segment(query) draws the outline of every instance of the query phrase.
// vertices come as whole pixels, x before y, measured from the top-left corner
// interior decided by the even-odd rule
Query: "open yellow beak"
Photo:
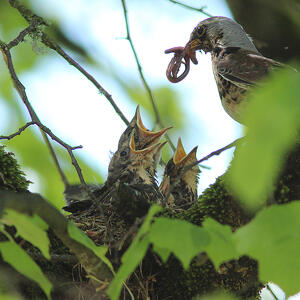
[[[187,164],[188,163],[192,163],[196,161],[197,161],[196,154],[197,150],[197,146],[191,150],[192,151],[188,154],[187,155],[182,144],[181,138],[179,138],[178,141],[176,150],[173,157],[173,161],[175,165],[177,165],[181,163]]]

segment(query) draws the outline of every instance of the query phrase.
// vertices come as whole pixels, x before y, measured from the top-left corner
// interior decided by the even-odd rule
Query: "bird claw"
[[[174,53],[174,55],[169,64],[167,68],[166,75],[169,81],[173,83],[176,83],[182,80],[186,77],[189,72],[190,68],[190,60],[195,64],[199,63],[198,62],[196,58],[195,50],[191,50],[189,44],[187,44],[186,47],[180,47],[182,46],[175,47],[165,50],[165,54]],[[184,65],[185,68],[183,72],[179,75],[178,76],[181,65]]]

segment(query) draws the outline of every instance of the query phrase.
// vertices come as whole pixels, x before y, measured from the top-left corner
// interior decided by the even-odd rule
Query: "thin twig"
[[[273,291],[269,285],[268,283],[266,286],[266,288],[271,294],[274,298],[275,300],[279,300],[279,299],[275,293]]]
[[[27,123],[26,124],[18,129],[19,130],[14,133],[10,135],[6,136],[0,136],[0,140],[5,139],[9,140],[13,138],[18,135],[19,135],[30,126],[35,124],[36,123],[32,121]]]
[[[103,94],[113,107],[115,111],[120,117],[124,122],[127,126],[130,123],[118,107],[114,101],[111,95],[101,86],[99,82],[80,65],[72,58],[52,39],[45,33],[43,31],[41,38],[41,42],[51,49],[55,51],[61,56],[70,64],[83,74],[89,81],[91,81],[101,94]],[[34,19],[41,24],[46,25],[46,23],[43,19],[32,12],[18,1],[16,0],[9,0],[10,5],[18,10],[19,12],[25,19],[30,25],[33,19]]]
[[[231,143],[217,150],[212,152],[206,156],[195,162],[191,164],[186,166],[178,177],[174,182],[169,190],[168,195],[167,193],[166,198],[167,200],[169,196],[172,192],[174,188],[179,182],[183,175],[190,170],[195,166],[207,160],[212,157],[220,154],[226,150],[227,150],[235,146],[242,141],[245,137],[242,137],[237,139]]]
[[[141,64],[140,62],[136,51],[132,40],[129,28],[128,16],[127,11],[125,0],[121,0],[122,4],[124,17],[125,21],[127,35],[126,38],[129,42],[136,62],[139,74],[145,89],[146,89],[154,111],[156,122],[158,124],[163,128],[164,127],[160,118],[160,117],[155,101],[153,94],[149,85],[146,80],[142,70]],[[173,151],[176,149],[170,138],[166,132],[165,136]]]
[[[48,136],[55,141],[64,147],[68,152],[71,158],[71,162],[75,168],[81,183],[86,191],[89,192],[88,188],[83,177],[82,172],[72,151],[76,149],[81,148],[81,146],[72,147],[64,142],[62,140],[52,133],[50,129],[41,123],[38,117],[30,103],[25,92],[25,88],[18,78],[15,71],[11,56],[10,51],[7,45],[0,41],[0,47],[6,63],[13,82],[16,89],[19,95],[26,107],[29,113],[33,123],[37,125],[40,129],[44,138],[53,157],[63,181],[66,186],[68,183],[67,179],[61,169],[54,151],[49,141]],[[15,134],[16,136],[21,129],[25,129],[30,125],[26,126],[25,124],[25,128],[20,128],[18,132]]]
[[[170,2],[181,6],[185,8],[199,12],[209,17],[210,17],[214,16],[210,14],[204,11],[204,10],[206,7],[207,6],[203,6],[200,8],[196,8],[185,4],[174,0],[169,0]]]
[[[35,31],[38,25],[39,25],[35,18],[30,25],[19,33],[19,35],[13,40],[8,43],[8,48],[10,49],[16,46],[20,43],[24,41],[25,36]]]
[[[57,157],[48,137],[45,133],[46,132],[42,131],[42,135],[47,146],[49,150],[51,156],[54,161],[55,164],[58,171],[60,175],[61,179],[63,182],[65,189],[69,186],[69,184],[68,180],[61,167]]]
[[[8,136],[0,136],[0,141],[1,139],[5,139],[9,140],[20,134],[28,127],[32,125],[37,125],[41,130],[47,134],[54,140],[65,148],[70,148],[70,150],[74,150],[82,148],[82,145],[76,146],[71,146],[62,141],[61,139],[54,135],[50,129],[44,125],[39,121],[33,121],[26,123],[26,124],[18,129],[18,131]]]
[[[9,45],[7,45],[0,40],[0,48],[9,71],[14,85],[19,95],[26,107],[31,117],[32,122],[35,124],[40,123],[39,119],[29,101],[26,94],[25,89],[23,85],[19,80],[14,69],[13,63],[11,57]],[[58,160],[54,150],[47,136],[40,126],[39,126],[44,140],[48,148],[53,159],[57,169],[66,188],[68,184],[69,184],[67,178],[61,168]],[[15,46],[22,41],[26,34],[33,30],[28,27],[20,33],[16,39],[14,39],[10,44],[10,48]],[[33,20],[34,24],[33,27],[36,27],[37,25],[36,19]],[[21,130],[20,134],[23,131]],[[18,132],[15,134],[18,135]],[[25,127],[23,130],[27,128]]]
[[[212,152],[208,155],[204,157],[196,162],[186,167],[187,168],[186,172],[194,166],[201,163],[206,160],[207,160],[213,156],[219,155],[220,154],[224,151],[229,149],[235,146],[239,143],[245,138],[243,137],[237,139],[236,140],[224,147]]]

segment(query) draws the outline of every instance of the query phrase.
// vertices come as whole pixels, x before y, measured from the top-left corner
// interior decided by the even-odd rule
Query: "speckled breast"
[[[223,108],[231,118],[240,123],[241,123],[241,116],[244,105],[246,100],[244,94],[246,91],[245,89],[241,88],[229,81],[223,78],[222,76],[218,74],[215,62],[216,58],[212,57],[212,61],[213,71],[218,90]]]

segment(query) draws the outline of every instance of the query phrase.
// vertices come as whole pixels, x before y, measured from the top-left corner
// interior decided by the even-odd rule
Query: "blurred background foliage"
[[[100,34],[98,41],[90,40],[84,18],[95,17],[96,12],[91,9],[97,1],[75,1],[74,6],[79,5],[78,13],[57,11],[48,8],[54,7],[58,0],[41,1],[23,0],[24,4],[46,20],[50,26],[45,29],[64,49],[92,74],[96,73],[100,83],[104,82],[104,87],[108,86],[108,91],[118,96],[125,92],[125,101],[117,101],[127,118],[131,120],[131,109],[140,103],[146,116],[146,127],[156,128],[155,119],[149,98],[140,81],[134,61],[121,51],[118,58],[128,62],[130,68],[119,68],[115,55],[115,44],[107,45]],[[299,11],[299,2],[292,0],[273,2],[274,1],[255,0],[242,1],[226,0],[237,20],[252,36],[257,37],[258,44],[263,46],[262,53],[282,61],[287,61],[299,55],[300,23],[296,16]],[[38,129],[30,126],[24,133],[9,141],[0,141],[16,154],[19,162],[32,181],[39,183],[35,188],[58,207],[64,206],[63,194],[64,187],[47,148]],[[158,80],[154,76],[147,74],[150,79],[152,88],[164,126],[174,126],[170,134],[174,143],[179,135],[185,135],[190,148],[201,142],[200,136],[195,139],[200,129],[190,126],[194,122],[201,124],[202,120],[194,120],[193,107],[188,108],[179,87]],[[12,49],[13,62],[18,75],[30,94],[30,82],[25,82],[29,74],[34,73],[47,80],[47,69],[43,73],[43,65],[51,63],[53,58],[58,55],[33,39],[26,37],[26,41]],[[1,135],[9,135],[30,120],[28,113],[14,90],[9,74],[3,59],[0,59],[0,83]],[[8,0],[1,0],[0,5],[0,39],[7,43],[18,35],[27,25],[18,12],[9,5]],[[82,150],[76,150],[75,154],[79,161],[86,181],[90,183],[103,183],[106,165],[102,169]],[[187,10],[166,0],[156,2],[157,9],[165,10],[180,23],[180,16],[188,13],[193,25],[206,17],[202,13]],[[80,182],[64,148],[52,142],[64,171],[70,183]],[[213,14],[231,15],[224,0],[212,1],[188,1],[184,3],[197,6],[208,5],[207,10]],[[100,0],[100,8],[107,9],[107,14],[114,12],[120,19],[114,22],[123,22],[122,7],[120,1],[112,1],[109,5]],[[150,1],[138,2],[139,1],[128,1],[131,30],[135,26],[134,15],[130,10],[132,6],[145,11],[154,4]],[[156,27],[156,15],[150,15],[144,20],[146,28]],[[54,131],[62,139],[73,146],[83,143],[80,137],[75,141]],[[182,28],[186,40],[178,39],[178,43],[185,43],[193,26],[187,25]],[[98,139],[104,145],[108,141],[101,137],[101,130],[110,130],[102,125],[93,139]],[[50,106],[70,100],[70,112],[73,100],[65,99],[62,94],[62,98],[46,104]],[[142,65],[156,63],[143,60],[143,49],[137,49]],[[172,153],[167,147],[162,155],[166,161]],[[160,29],[166,31],[165,35],[175,34],[164,22],[166,27]],[[42,102],[46,92],[41,87],[38,99]],[[81,22],[81,31],[69,29],[75,26],[75,22]],[[125,27],[122,23],[123,31],[115,35],[120,38],[126,36]],[[55,91],[56,86],[48,86],[49,93]],[[61,106],[57,106],[55,113],[60,114]],[[222,125],[220,125],[220,135],[226,136],[226,132],[222,133]],[[48,125],[48,120],[41,117],[41,121]],[[265,19],[266,15],[273,21],[268,23]],[[74,130],[71,122],[68,126],[70,131]],[[160,45],[156,45],[161,54],[165,48],[159,49]],[[192,97],[187,90],[185,97]],[[75,119],[75,123],[82,122],[82,119]],[[107,84],[109,77],[114,82]],[[103,96],[99,101],[106,102]],[[218,123],[218,117],[215,118],[214,123]],[[151,43],[145,36],[145,42]],[[118,136],[111,138],[118,141]],[[158,67],[165,69],[166,65]],[[83,99],[89,105],[88,99]],[[35,112],[40,116],[40,110]],[[118,122],[120,127],[125,125]],[[203,130],[203,135],[208,134]],[[211,141],[215,137],[209,137]],[[99,29],[105,31],[104,27]]]
[[[62,194],[64,187],[51,157],[38,129],[32,126],[20,135],[9,141],[1,141],[16,154],[22,167],[29,176],[38,181],[38,188],[45,197],[58,207],[64,206]],[[64,20],[56,16],[42,15],[51,26],[45,28],[47,33],[52,37],[68,52],[75,57],[82,65],[96,68],[103,73],[113,77],[133,103],[140,104],[148,111],[151,121],[155,124],[152,108],[144,89],[139,82],[137,76],[133,77],[123,74],[113,66],[108,66],[90,56],[90,48],[76,39],[76,37],[67,35],[64,30]],[[9,135],[29,121],[29,116],[23,104],[14,90],[12,82],[4,61],[1,58],[0,67],[0,80],[1,114],[5,118],[4,126],[1,130],[1,135]],[[18,75],[22,79],[22,75],[27,72],[35,72],[35,68],[48,56],[56,55],[40,43],[27,37],[25,41],[12,50],[13,62]],[[173,124],[179,129],[184,128],[184,114],[179,102],[179,96],[172,90],[164,85],[152,90],[156,99],[162,99],[159,109],[165,124]],[[13,39],[27,26],[26,22],[15,9],[11,8],[8,1],[0,1],[0,31],[1,39],[7,42]],[[52,142],[63,169],[70,183],[80,182],[78,178],[67,153],[62,147]],[[87,182],[98,183],[103,182],[103,178],[95,167],[77,150],[76,155]],[[40,14],[39,7],[44,4],[31,1],[23,1],[24,4],[38,14]],[[108,53],[101,53],[103,61],[108,61],[112,59]],[[171,155],[170,150],[166,149],[163,155],[165,159]],[[45,125],[48,121],[44,120]]]

